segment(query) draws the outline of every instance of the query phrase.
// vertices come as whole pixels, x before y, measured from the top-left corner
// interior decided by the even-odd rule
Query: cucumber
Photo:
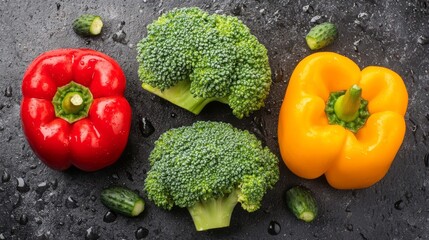
[[[107,207],[113,211],[122,214],[126,216],[133,217],[138,216],[144,209],[145,204],[144,201],[138,194],[131,190],[123,187],[111,187],[104,189],[101,193],[101,202]]]
[[[306,36],[306,40],[307,44],[311,50],[316,50],[320,49],[329,45],[334,41],[337,36],[337,26],[332,23],[326,22],[315,26],[312,28],[310,30]]]
[[[83,36],[94,36],[99,35],[102,29],[103,25],[103,24],[102,20],[100,16],[88,14],[84,14],[74,20],[73,24],[73,29],[78,35]]]
[[[306,222],[311,222],[317,217],[318,209],[315,198],[310,190],[302,186],[296,186],[286,191],[285,195],[286,201],[288,207],[291,211],[297,218]]]

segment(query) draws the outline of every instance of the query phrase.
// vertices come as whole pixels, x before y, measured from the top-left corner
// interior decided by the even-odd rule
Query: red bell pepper
[[[31,63],[24,75],[22,85],[21,121],[24,133],[31,147],[39,158],[49,167],[59,170],[64,170],[73,165],[84,171],[95,171],[112,164],[117,161],[126,146],[130,129],[131,119],[131,107],[123,95],[126,85],[126,81],[123,71],[115,60],[104,54],[93,50],[85,49],[59,49],[43,53]]]

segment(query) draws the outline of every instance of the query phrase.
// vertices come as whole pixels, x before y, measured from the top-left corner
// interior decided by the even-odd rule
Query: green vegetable
[[[144,201],[138,194],[131,190],[123,187],[111,187],[104,189],[101,193],[101,202],[107,207],[113,211],[130,217],[138,216],[144,209],[145,204]]]
[[[73,24],[73,29],[78,35],[85,36],[94,36],[99,35],[102,29],[103,25],[103,24],[102,20],[100,16],[88,14],[84,14],[74,20]]]
[[[317,215],[318,209],[315,198],[310,190],[302,186],[295,186],[287,191],[285,195],[286,197],[286,202],[288,207],[297,218],[306,222],[310,222],[314,220]]]
[[[188,8],[176,9],[164,14],[147,27],[148,35],[137,44],[139,68],[138,73],[144,89],[196,114],[200,112],[208,102],[218,101],[229,105],[236,117],[241,118],[264,106],[264,101],[269,93],[271,82],[271,71],[268,60],[267,50],[241,21],[235,17],[215,14],[210,15],[198,8]]]
[[[311,28],[309,32],[306,36],[306,40],[307,44],[311,50],[315,50],[320,49],[329,45],[334,41],[337,36],[337,29],[335,25],[332,23],[326,22],[315,26]]]
[[[208,122],[200,121],[192,125],[169,130],[162,134],[159,139],[155,142],[155,146],[149,157],[151,168],[145,180],[145,188],[148,198],[158,206],[170,210],[174,205],[188,209],[193,219],[195,226],[198,231],[229,226],[232,213],[235,206],[239,201],[243,209],[252,212],[260,208],[262,199],[267,190],[272,188],[279,178],[278,159],[267,147],[263,147],[260,141],[252,134],[247,131],[240,130],[227,123],[217,122]]]

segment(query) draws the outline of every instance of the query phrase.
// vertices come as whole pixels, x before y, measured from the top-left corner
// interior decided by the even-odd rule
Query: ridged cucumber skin
[[[316,201],[311,191],[303,186],[296,186],[286,191],[285,195],[286,201],[288,207],[295,216],[299,219],[304,221],[309,222],[313,221],[316,217],[318,213],[318,209]]]
[[[144,202],[142,198],[138,194],[131,190],[123,187],[112,187],[104,189],[101,193],[101,202],[107,207],[113,211],[122,214],[126,216],[133,217],[139,215],[143,211],[144,207]],[[141,211],[135,212],[136,204],[143,204]]]
[[[329,45],[334,41],[337,36],[338,33],[337,28],[335,24],[329,22],[325,22],[315,26],[312,28],[310,30],[306,36],[306,40],[307,44],[311,50],[317,50],[325,47]]]
[[[78,35],[83,36],[94,36],[98,35],[101,31],[97,33],[98,32],[93,32],[91,29],[92,23],[96,20],[102,21],[100,16],[96,15],[88,14],[84,14],[74,20],[73,24],[73,29]]]

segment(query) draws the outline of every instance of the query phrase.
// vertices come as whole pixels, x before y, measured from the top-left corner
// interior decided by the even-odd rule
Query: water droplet
[[[135,235],[136,239],[142,239],[147,237],[149,233],[149,230],[143,227],[139,227],[135,232]]]
[[[154,133],[155,129],[151,122],[146,118],[139,115],[139,129],[143,136],[144,137],[148,137],[152,134]]]
[[[240,4],[236,4],[236,6],[232,9],[231,13],[236,16],[240,16],[242,12],[243,8],[242,10],[242,5]]]
[[[173,112],[173,113],[170,114],[171,118],[176,118],[177,116],[177,114]]]
[[[118,174],[114,173],[113,175],[112,173],[112,177],[114,180],[118,180],[119,178]]]
[[[39,195],[42,195],[49,187],[46,181],[41,183],[40,182],[37,186],[36,191]]]
[[[402,201],[404,200],[398,200],[394,205],[395,209],[400,210],[402,210],[405,206],[404,202]]]
[[[12,97],[12,88],[13,87],[9,86],[7,87],[6,87],[4,95],[6,97]]]
[[[317,16],[312,17],[310,21],[312,23],[318,23],[320,21],[322,17],[319,15],[315,15]]]
[[[407,199],[408,200],[412,198],[413,196],[412,192],[407,192],[406,191],[405,196]]]
[[[28,192],[30,189],[29,187],[25,182],[23,178],[19,177],[18,179],[17,177],[17,190],[22,193]]]
[[[66,200],[65,204],[67,208],[71,209],[72,208],[77,208],[78,206],[77,202],[70,196],[66,199]]]
[[[351,224],[347,224],[346,229],[349,231],[353,231],[353,225]]]
[[[306,5],[304,6],[303,6],[302,10],[306,13],[312,14],[313,12],[314,14],[314,8],[310,5]]]
[[[368,19],[369,17],[368,13],[364,12],[362,12],[358,14],[358,18],[363,19]]]
[[[274,82],[278,83],[279,82],[283,82],[285,76],[284,71],[284,69],[280,67],[280,68],[277,69],[274,73]]]
[[[36,164],[32,164],[31,166],[30,164],[30,169],[32,169],[33,170],[37,168],[37,165]]]
[[[129,181],[134,181],[132,174],[128,171],[125,172]]]
[[[279,223],[275,221],[270,221],[268,229],[268,233],[272,235],[278,235],[280,233],[281,229],[281,227]]]
[[[22,214],[20,217],[19,222],[19,224],[24,225],[26,225],[28,222],[28,218],[26,214]]]
[[[35,217],[34,219],[37,224],[40,225],[43,223],[42,219],[39,217]]]
[[[52,181],[50,181],[51,186],[53,190],[56,190],[58,186],[58,180],[56,179]]]
[[[11,175],[10,177],[10,173],[9,175],[6,171],[4,171],[2,177],[2,181],[3,183],[6,182],[10,181]]]
[[[411,130],[412,132],[416,132],[418,128],[418,126],[415,121],[411,118],[409,118],[409,122],[410,121],[412,125],[411,126]]]
[[[96,232],[97,231],[92,228],[94,227],[90,227],[90,228],[86,230],[86,232],[85,239],[88,240],[96,240],[100,237],[98,233]]]
[[[351,207],[348,205],[345,210],[345,212],[351,212]]]
[[[424,163],[426,167],[429,167],[429,153],[426,153],[424,159]]]
[[[12,207],[14,208],[12,209],[15,209],[21,206],[22,202],[22,196],[20,194],[16,193],[12,196],[11,201],[13,203]]]
[[[11,236],[15,235],[15,234],[17,230],[17,229],[14,225],[10,230],[10,234]]]
[[[81,218],[80,218],[77,220],[77,224],[80,225],[83,223],[83,219]]]
[[[119,32],[114,33],[112,37],[113,41],[120,43],[125,44],[127,43],[126,39],[126,35],[125,31],[121,29],[121,30],[117,31]]]
[[[126,22],[125,21],[121,21],[118,27],[120,30],[123,28]]]
[[[265,120],[263,118],[259,117],[254,117],[253,122],[256,128],[254,128],[255,133],[261,137],[259,138],[265,139],[266,135],[267,137],[266,125]]]
[[[422,45],[425,45],[429,43],[429,37],[427,37],[422,35],[417,38],[417,42]]]
[[[97,197],[94,195],[93,194],[90,198],[90,200],[94,202],[95,200],[96,202]]]
[[[37,200],[35,204],[35,208],[37,211],[41,211],[45,208],[46,204],[43,199],[38,199],[40,200]]]
[[[104,215],[103,220],[104,222],[109,223],[114,222],[116,220],[117,216],[114,212],[110,211],[109,211]]]

